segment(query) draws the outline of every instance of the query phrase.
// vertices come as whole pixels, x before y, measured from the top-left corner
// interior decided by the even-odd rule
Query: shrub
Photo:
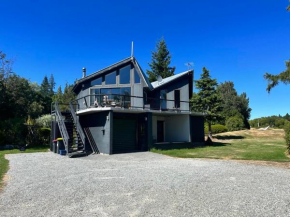
[[[5,145],[10,144],[17,145],[21,145],[25,144],[25,138],[27,134],[27,129],[25,125],[24,124],[24,119],[20,118],[14,118],[6,120],[0,122],[0,145]]]
[[[290,122],[286,122],[288,123],[285,123],[284,128],[285,134],[285,138],[288,151],[289,155],[290,153]]]
[[[45,114],[47,115],[42,115],[42,116],[36,119],[36,125],[37,125],[44,128],[50,128],[51,126],[50,127],[51,123],[51,115],[49,114]]]
[[[49,144],[50,136],[50,128],[42,128],[35,126],[33,128],[32,126],[29,130],[31,133],[28,134],[26,138],[26,142],[30,147],[34,146],[45,145]]]
[[[226,127],[227,127],[229,131],[235,131],[244,129],[245,127],[244,123],[243,118],[237,115],[238,116],[231,117],[227,119],[226,123]]]
[[[228,131],[227,127],[223,125],[217,124],[215,125],[210,126],[212,127],[212,133],[214,134],[226,132]],[[205,129],[205,134],[208,134],[209,130],[208,132],[208,126],[206,126]]]

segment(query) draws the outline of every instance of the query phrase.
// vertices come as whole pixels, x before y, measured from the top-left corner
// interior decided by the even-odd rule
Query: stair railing
[[[63,139],[63,140],[67,153],[69,153],[69,143],[68,145],[69,136],[63,119],[61,113],[59,109],[58,102],[55,102],[55,112],[57,120],[57,121],[61,135]]]
[[[98,148],[93,137],[89,128],[84,128],[84,131],[86,135],[88,140],[93,152],[98,154],[99,152]]]
[[[85,135],[82,128],[76,115],[75,111],[71,102],[69,104],[71,114],[73,118],[73,121],[76,127],[76,130],[78,133],[84,146],[85,146]]]

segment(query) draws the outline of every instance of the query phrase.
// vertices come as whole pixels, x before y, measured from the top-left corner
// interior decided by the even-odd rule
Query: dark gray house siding
[[[165,91],[166,95],[166,99],[168,100],[166,103],[166,109],[174,109],[175,106],[174,101],[175,97],[174,96],[174,91],[179,89],[180,93],[180,101],[186,101],[188,102],[189,100],[192,96],[192,86],[193,78],[192,73],[187,74],[189,75],[183,76],[167,84],[161,86],[157,88],[152,91],[148,91],[147,95],[148,97],[148,102],[150,105],[152,110],[153,109],[157,109],[161,107],[160,103],[162,103],[162,101],[160,101],[161,91]],[[184,110],[188,111],[190,109],[189,107],[189,103],[182,102],[180,104],[180,110]]]
[[[113,115],[111,111],[104,111],[106,112],[101,112],[79,116],[79,120],[82,127],[85,128],[89,128],[92,134],[100,153],[109,154],[111,154],[112,128],[112,124],[110,120],[113,120]],[[87,140],[86,143],[86,150],[90,150],[89,142]]]

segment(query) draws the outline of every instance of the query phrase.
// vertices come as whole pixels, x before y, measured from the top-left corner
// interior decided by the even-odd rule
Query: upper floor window
[[[180,90],[174,90],[174,100],[175,108],[180,108]]]
[[[102,77],[99,78],[91,81],[91,86],[98,85],[102,85]]]
[[[120,83],[121,84],[130,84],[130,75],[131,65],[127,65],[129,66],[126,66],[120,69],[119,73]]]
[[[161,90],[160,93],[160,109],[167,109],[167,97],[166,94],[167,96],[167,91],[165,90]]]
[[[134,79],[135,83],[140,83],[140,77],[136,69],[134,69]]]
[[[106,85],[111,84],[116,84],[116,71],[115,71],[111,73],[106,75],[105,78],[105,83]]]

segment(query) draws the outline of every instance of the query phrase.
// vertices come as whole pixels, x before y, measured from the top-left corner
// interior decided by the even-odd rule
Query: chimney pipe
[[[87,68],[83,67],[83,78],[86,77],[86,69]]]

